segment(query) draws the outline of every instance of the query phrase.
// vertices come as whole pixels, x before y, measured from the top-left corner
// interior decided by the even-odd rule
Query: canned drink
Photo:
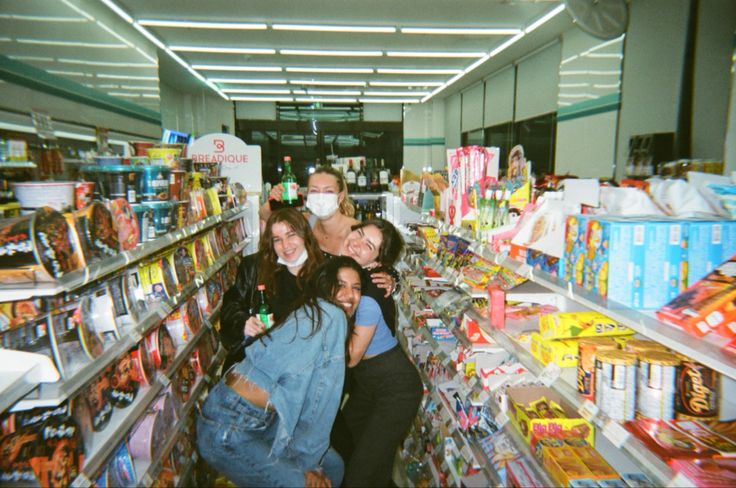
[[[719,419],[718,393],[719,383],[719,375],[715,371],[682,355],[678,355],[681,361],[677,371],[676,396],[675,407],[676,419],[699,420]]]
[[[645,350],[639,356],[637,403],[637,417],[664,420],[674,419],[675,384],[677,373],[677,366],[681,363],[676,355],[671,353],[653,350]]]
[[[635,354],[617,350],[607,350],[596,353],[596,369],[595,373],[596,387],[596,405],[614,421],[628,421],[634,419],[636,407],[637,358]]]
[[[583,396],[591,401],[595,401],[595,359],[597,351],[610,350],[617,350],[617,343],[611,338],[600,337],[602,338],[595,338],[581,339],[579,342],[579,357],[577,371],[577,380],[578,392]]]

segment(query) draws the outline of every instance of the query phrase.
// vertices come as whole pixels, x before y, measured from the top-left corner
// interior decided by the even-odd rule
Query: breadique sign
[[[248,145],[239,138],[230,134],[218,133],[205,135],[196,139],[192,144],[189,154],[194,163],[220,163],[220,176],[228,176],[231,183],[240,182],[247,191],[260,193],[262,189],[261,146]]]

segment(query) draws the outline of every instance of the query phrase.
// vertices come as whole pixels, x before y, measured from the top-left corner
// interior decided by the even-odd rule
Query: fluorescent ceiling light
[[[600,76],[620,75],[621,71],[619,70],[567,70],[563,71],[559,71],[560,76],[573,75],[602,75]]]
[[[98,83],[97,88],[112,89],[119,89],[120,87],[119,85],[115,84],[99,84]],[[91,86],[93,85],[88,85]]]
[[[100,0],[119,16],[131,24],[134,24],[134,19],[114,2],[111,0]]]
[[[13,14],[0,14],[0,18],[18,20],[27,21],[50,22],[62,22],[66,23],[81,22],[87,22],[87,19],[79,17],[62,17],[29,15]]]
[[[68,76],[93,77],[92,76],[94,75],[90,74],[81,72],[68,71],[62,70],[46,70],[48,73],[53,74]]]
[[[454,74],[460,73],[463,71],[459,69],[422,69],[400,68],[379,68],[376,73],[383,74],[424,74],[431,75]]]
[[[371,86],[404,87],[411,87],[415,86],[419,87],[424,86],[441,86],[444,82],[418,81],[411,81],[407,82],[401,81],[372,81],[368,83]]]
[[[338,50],[323,50],[301,49],[282,49],[278,52],[283,55],[300,55],[323,56],[348,56],[371,57],[378,57],[383,56],[383,51],[360,51]]]
[[[387,51],[386,55],[390,57],[406,57],[429,58],[479,58],[485,56],[486,52],[432,52],[410,51]]]
[[[562,83],[557,86],[560,88],[577,88],[586,87],[590,85],[589,83]]]
[[[0,42],[12,42],[13,40],[12,38],[8,37],[0,37]]]
[[[134,22],[133,27],[141,33],[155,45],[162,50],[167,51],[167,46],[155,36],[146,29],[140,25]]]
[[[53,62],[54,58],[50,57],[36,56],[14,55],[8,55],[7,57],[12,59],[26,61],[49,62]]]
[[[492,50],[489,54],[489,57],[493,57],[497,55],[515,43],[523,37],[524,37],[525,33],[523,32],[514,36],[507,40],[497,47]]]
[[[560,93],[558,98],[578,98],[593,99],[598,98],[598,95],[595,95],[587,93]]]
[[[60,58],[56,60],[61,63],[72,64],[78,64],[94,66],[126,67],[141,68],[157,68],[157,65],[148,63],[138,63],[116,62],[94,61],[66,58]]]
[[[158,99],[161,97],[157,94],[153,94],[143,93],[141,96],[144,98],[151,98]]]
[[[96,22],[99,26],[105,30],[111,35],[115,37],[119,40],[124,43],[128,46],[130,47],[134,47],[132,43],[123,37],[112,29],[102,22],[98,20]]]
[[[463,73],[466,74],[477,68],[479,66],[486,62],[491,56],[488,54],[479,59],[471,65],[463,70]]]
[[[535,30],[542,25],[566,9],[564,4],[561,4],[556,7],[528,26],[524,28],[524,33],[528,34]]]
[[[356,90],[328,90],[310,89],[306,91],[310,95],[316,95],[349,96],[360,96],[362,91]]]
[[[289,83],[299,85],[313,85],[336,86],[366,86],[366,81],[335,81],[313,80],[290,80]]]
[[[415,27],[405,27],[401,29],[401,33],[408,34],[433,34],[456,35],[515,35],[522,31],[516,28],[437,28]]]
[[[615,89],[620,87],[622,82],[618,81],[620,82],[609,84],[592,84],[593,88],[600,89]]]
[[[335,73],[358,74],[370,74],[374,72],[373,68],[321,68],[299,67],[287,67],[284,69],[288,72],[317,73]]]
[[[121,87],[119,88],[131,90],[154,91],[159,91],[159,87],[149,86],[141,86],[125,85],[121,85]]]
[[[617,53],[588,53],[584,56],[591,58],[606,58],[619,59],[623,59],[623,54]]]
[[[127,45],[123,44],[100,43],[88,42],[68,41],[58,40],[35,39],[17,38],[16,42],[24,44],[46,45],[53,46],[76,47],[96,48],[119,49],[124,49],[128,47]]]
[[[397,97],[426,96],[431,92],[423,91],[418,91],[414,92],[410,91],[402,91],[398,92],[390,91],[364,91],[363,95],[368,96],[386,96],[390,97],[399,96]]]
[[[283,79],[253,79],[231,78],[208,78],[209,82],[220,83],[245,84],[262,84],[266,85],[275,84],[280,85],[287,84],[287,80]]]
[[[87,19],[91,21],[95,21],[95,18],[69,1],[70,0],[61,0],[62,2],[70,8],[78,13]]]
[[[179,46],[173,45],[169,47],[172,51],[181,52],[195,52],[216,53],[239,54],[275,54],[277,50],[266,48],[244,48],[222,47],[192,46]]]
[[[114,74],[106,74],[98,73],[95,75],[97,78],[110,79],[125,79],[130,80],[153,81],[159,81],[157,76],[139,76],[123,74],[118,75]]]
[[[232,88],[230,89],[221,89],[225,93],[230,93],[253,94],[270,94],[275,95],[286,94],[286,95],[290,94],[290,90],[286,89],[242,89]]]
[[[139,24],[145,26],[163,27],[186,28],[217,29],[244,30],[266,30],[268,26],[264,23],[219,22],[192,21],[176,20],[167,20],[143,19],[138,21]]]
[[[293,24],[272,24],[272,30],[302,31],[331,32],[373,33],[392,33],[396,32],[396,27],[376,26],[355,26],[333,25],[315,25]]]
[[[296,97],[295,100],[297,102],[308,102],[331,103],[357,103],[357,99],[353,98],[331,98],[333,97],[328,98],[320,97],[321,98],[315,97]]]
[[[135,98],[140,98],[141,95],[137,93],[117,92],[108,92],[109,95],[114,96],[120,97]]]
[[[250,66],[228,65],[193,65],[193,69],[208,71],[229,71],[252,72],[281,72],[283,68],[279,67],[268,67]]]
[[[250,101],[271,102],[289,102],[293,101],[293,97],[238,97],[234,97],[229,98],[234,101]]]
[[[369,98],[362,98],[358,100],[362,103],[372,103],[395,104],[400,104],[419,103],[419,99],[402,99],[398,98],[394,99]]]

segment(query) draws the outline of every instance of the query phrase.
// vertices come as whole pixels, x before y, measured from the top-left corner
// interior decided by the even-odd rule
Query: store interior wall
[[[427,103],[407,105],[404,114],[404,138],[403,155],[404,167],[416,173],[421,172],[424,168],[443,169],[445,165],[446,159],[444,133],[444,117],[445,103],[441,100],[431,100]]]
[[[251,102],[235,101],[235,115],[236,119],[253,120],[262,120],[275,121],[277,118],[276,104],[272,102]]]
[[[204,86],[194,91],[182,91],[168,84],[162,79],[160,83],[161,108],[162,128],[188,133],[198,136],[210,133],[219,133],[223,131],[223,126],[227,127],[228,133],[234,133],[235,125],[235,110],[232,102],[226,101],[213,92],[210,88]]]

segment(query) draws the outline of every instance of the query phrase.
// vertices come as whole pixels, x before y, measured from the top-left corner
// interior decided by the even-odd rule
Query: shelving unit
[[[0,405],[0,411],[6,410],[37,387],[37,382],[31,379],[36,375],[36,370],[41,366],[37,364],[30,368],[22,371],[4,372],[0,377]]]

